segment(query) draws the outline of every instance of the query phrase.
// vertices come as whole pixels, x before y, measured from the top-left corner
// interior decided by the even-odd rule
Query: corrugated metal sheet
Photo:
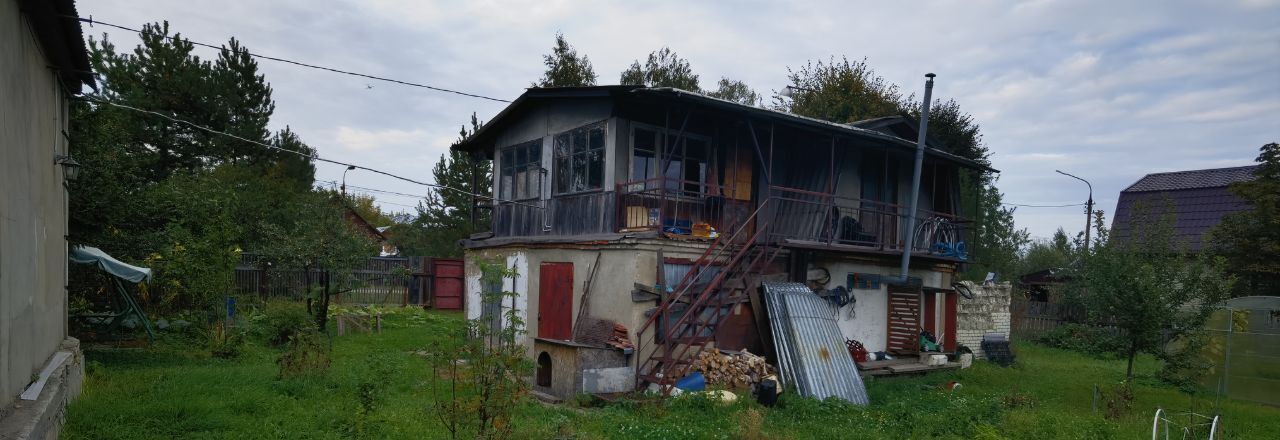
[[[778,356],[777,364],[785,384],[794,384],[801,395],[820,399],[834,397],[865,406],[869,400],[855,364],[848,353],[836,321],[836,310],[826,301],[814,294],[803,283],[763,283],[764,295],[775,346]]]

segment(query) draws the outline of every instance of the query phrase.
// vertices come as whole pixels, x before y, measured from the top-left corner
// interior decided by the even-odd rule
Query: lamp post
[[[787,85],[779,94],[779,96],[785,97],[790,99],[794,99],[796,95],[795,91],[813,92],[817,92],[817,90],[809,88]]]
[[[1093,209],[1092,188],[1090,183],[1086,180],[1074,175],[1058,170],[1054,170],[1058,173],[1084,182],[1088,187],[1089,192],[1086,209],[1086,222],[1084,248],[1083,248],[1086,253],[1088,252],[1090,238],[1091,222],[1093,215]]]
[[[345,182],[346,173],[357,168],[353,165],[349,165],[344,171],[342,179],[341,189],[341,193],[345,198],[345,189],[346,187]]]

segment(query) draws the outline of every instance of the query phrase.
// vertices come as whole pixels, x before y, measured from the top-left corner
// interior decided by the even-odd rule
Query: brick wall
[[[977,358],[984,358],[981,348],[982,337],[987,334],[996,333],[1008,337],[1010,333],[1010,304],[1012,287],[1008,282],[986,287],[968,281],[962,282],[974,292],[974,299],[965,299],[962,295],[957,302],[957,341],[972,350]]]

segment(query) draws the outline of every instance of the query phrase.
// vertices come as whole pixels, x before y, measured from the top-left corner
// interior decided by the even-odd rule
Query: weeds
[[[303,331],[290,336],[287,343],[287,348],[276,361],[279,368],[278,377],[283,379],[307,376],[322,376],[327,373],[332,361],[331,356],[331,346],[327,336],[316,331]]]
[[[240,355],[245,343],[244,333],[235,327],[228,327],[224,322],[217,322],[211,326],[206,333],[207,346],[212,356],[219,358],[228,359],[235,358]]]

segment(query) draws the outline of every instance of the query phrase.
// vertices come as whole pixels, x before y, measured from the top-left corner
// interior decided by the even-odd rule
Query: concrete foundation
[[[61,359],[58,364],[52,366],[52,371],[35,400],[16,399],[0,413],[0,439],[30,440],[53,440],[59,438],[60,429],[64,423],[67,405],[81,393],[84,377],[84,359],[77,339],[67,337],[49,361]],[[71,356],[56,356],[60,352],[68,352]]]

